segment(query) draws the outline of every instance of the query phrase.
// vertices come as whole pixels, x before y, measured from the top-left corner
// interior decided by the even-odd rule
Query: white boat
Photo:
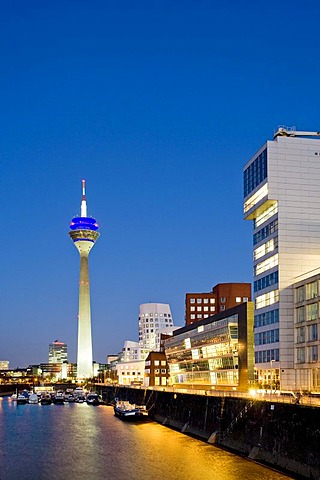
[[[39,402],[38,395],[36,393],[32,393],[29,395],[28,402],[30,404],[38,404]]]
[[[143,420],[148,418],[148,412],[145,406],[139,406],[131,403],[127,401],[117,401],[114,406],[114,410],[115,416],[124,420]]]

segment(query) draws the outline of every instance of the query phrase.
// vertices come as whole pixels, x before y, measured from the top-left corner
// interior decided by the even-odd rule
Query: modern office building
[[[251,283],[220,283],[213,287],[211,292],[199,293],[187,293],[185,301],[185,324],[188,325],[223,311],[244,302],[251,301]]]
[[[98,225],[95,219],[87,216],[87,208],[85,186],[85,180],[82,180],[82,200],[81,204],[80,217],[74,217],[71,222],[69,235],[73,241],[80,255],[80,270],[79,293],[78,335],[77,358],[77,379],[83,379],[93,377],[93,363],[92,342],[91,319],[90,290],[88,260],[89,254],[99,236],[98,229]]]
[[[62,363],[66,361],[67,363],[67,344],[64,343],[57,340],[56,340],[49,344],[49,363]]]
[[[293,129],[279,128],[272,140],[265,143],[244,167],[244,219],[253,220],[253,265],[255,312],[255,363],[259,382],[263,384],[271,383],[273,375],[280,384],[282,389],[290,389],[297,388],[296,379],[296,368],[298,351],[295,347],[294,326],[294,292],[293,285],[299,276],[320,266],[320,144],[318,132],[298,132]]]
[[[206,389],[247,391],[253,383],[254,379],[253,330],[253,315],[254,307],[253,302],[246,302],[227,310],[176,330],[171,338],[164,340],[165,352],[170,371],[169,383],[175,387],[191,387]]]
[[[146,303],[139,306],[139,343],[140,347],[149,351],[160,351],[160,333],[165,331],[167,328],[167,333],[170,333],[170,328],[173,327],[173,321],[170,306],[169,304],[157,303]]]
[[[294,285],[294,298],[295,308],[294,323],[295,331],[294,335],[295,345],[295,352],[294,356],[295,362],[295,381],[296,389],[307,391],[320,393],[320,322],[319,318],[320,292],[320,268],[301,277]]]

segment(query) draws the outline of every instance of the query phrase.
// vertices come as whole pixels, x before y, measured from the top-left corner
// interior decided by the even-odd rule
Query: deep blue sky
[[[12,367],[47,361],[49,342],[58,338],[68,343],[70,361],[76,361],[79,257],[68,236],[69,224],[73,215],[80,213],[81,179],[86,178],[89,214],[99,220],[101,236],[90,256],[90,265],[94,359],[105,363],[105,355],[120,351],[125,339],[137,340],[137,319],[139,303],[151,302],[170,303],[175,324],[183,326],[185,292],[209,291],[218,282],[252,281],[251,222],[244,222],[242,212],[242,167],[281,123],[304,130],[319,130],[320,52],[319,22],[320,6],[317,1],[210,1],[58,0],[46,2],[3,0],[0,7],[0,46],[1,208],[2,212],[0,358],[9,360]]]

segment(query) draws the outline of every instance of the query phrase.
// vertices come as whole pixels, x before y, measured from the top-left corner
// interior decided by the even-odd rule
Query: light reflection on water
[[[153,422],[136,424],[126,423],[114,417],[112,407],[71,404],[43,406],[39,405],[19,405],[4,398],[0,403],[0,480],[15,480],[19,478],[37,480],[60,480],[64,479],[91,480],[159,480],[240,480],[282,480],[290,478],[195,439],[189,437]]]

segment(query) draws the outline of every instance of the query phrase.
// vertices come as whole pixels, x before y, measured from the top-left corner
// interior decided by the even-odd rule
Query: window
[[[247,168],[244,172],[243,176],[244,184],[244,197],[248,196],[267,176],[267,149],[265,149]]]
[[[194,304],[195,303],[195,299],[193,298],[191,298],[190,301],[191,304]]]
[[[253,244],[255,245],[271,235],[278,230],[278,221],[277,219],[271,222],[253,235]]]
[[[190,311],[195,311],[195,306],[191,306],[190,309]]]
[[[315,346],[308,347],[308,361],[311,362],[317,362],[318,360],[318,347],[317,345],[313,345]]]
[[[209,310],[209,307],[207,306],[206,306],[202,309],[206,312],[210,311]]]
[[[305,307],[300,307],[296,309],[296,321],[297,323],[301,323],[305,321]]]
[[[278,213],[278,202],[276,202],[259,215],[257,217],[254,221],[254,228],[256,228],[268,220],[269,218],[277,213]]]
[[[300,327],[296,329],[296,339],[297,343],[304,343],[305,341],[305,327]]]
[[[278,265],[278,254],[276,254],[272,256],[258,264],[254,267],[254,276],[260,275],[262,273]]]
[[[241,303],[241,297],[236,297],[236,300],[235,298],[236,303]]]
[[[215,307],[214,306],[210,306],[210,311],[213,312],[215,311]]]
[[[159,374],[160,373],[160,369],[155,369],[154,372],[155,374]]]
[[[225,309],[225,305],[221,305],[220,310],[220,311],[224,311]]]
[[[249,301],[249,298],[247,297],[243,297],[243,302],[245,302],[245,303]]]
[[[159,360],[155,360],[154,363],[155,366],[158,366],[159,364]]]
[[[203,311],[202,310],[202,307],[201,306],[199,307],[198,305],[197,310],[199,312]]]
[[[210,301],[211,304],[215,304],[215,298],[211,298]]]
[[[303,347],[299,347],[298,349],[297,347],[296,353],[297,363],[305,363],[305,348]]]
[[[225,303],[226,301],[226,297],[221,297],[220,299],[221,303]]]
[[[266,183],[249,198],[246,201],[244,205],[244,213],[246,213],[257,204],[257,203],[268,195],[268,184]]]
[[[313,325],[308,326],[308,341],[314,341],[318,340],[318,326],[317,324],[313,324]]]
[[[279,294],[278,290],[274,290],[264,294],[257,297],[256,297],[255,301],[255,305],[256,309],[259,309],[273,304],[279,301]]]
[[[190,317],[190,319],[195,319],[195,314],[191,314]]]
[[[255,315],[255,320],[254,325],[256,328],[259,327],[269,325],[276,323],[278,323],[279,319],[279,311],[277,308],[276,310],[272,310],[261,314]]]
[[[203,300],[203,304],[204,302],[205,304],[209,303],[209,299],[208,298],[204,298]]]
[[[306,286],[306,298],[307,300],[315,298],[318,296],[318,285],[317,281],[313,281],[315,282],[308,283]]]
[[[254,292],[264,289],[270,286],[274,285],[278,283],[278,271],[276,271],[259,279],[254,282]]]
[[[166,374],[166,369],[161,369],[161,374]]]
[[[197,314],[197,318],[200,319],[202,318],[202,314]]]
[[[162,366],[165,366],[166,365],[166,361],[164,360],[162,360],[161,363]]]
[[[296,289],[296,302],[303,302],[304,300],[304,286],[302,286]]]
[[[265,255],[270,252],[274,251],[275,249],[278,245],[278,238],[276,237],[271,239],[267,242],[260,246],[255,249],[253,253],[253,257],[254,261],[257,260]]]
[[[306,306],[306,321],[315,320],[318,318],[318,303],[314,303]]]
[[[202,303],[202,299],[201,298],[197,298],[197,303],[200,304]]]

